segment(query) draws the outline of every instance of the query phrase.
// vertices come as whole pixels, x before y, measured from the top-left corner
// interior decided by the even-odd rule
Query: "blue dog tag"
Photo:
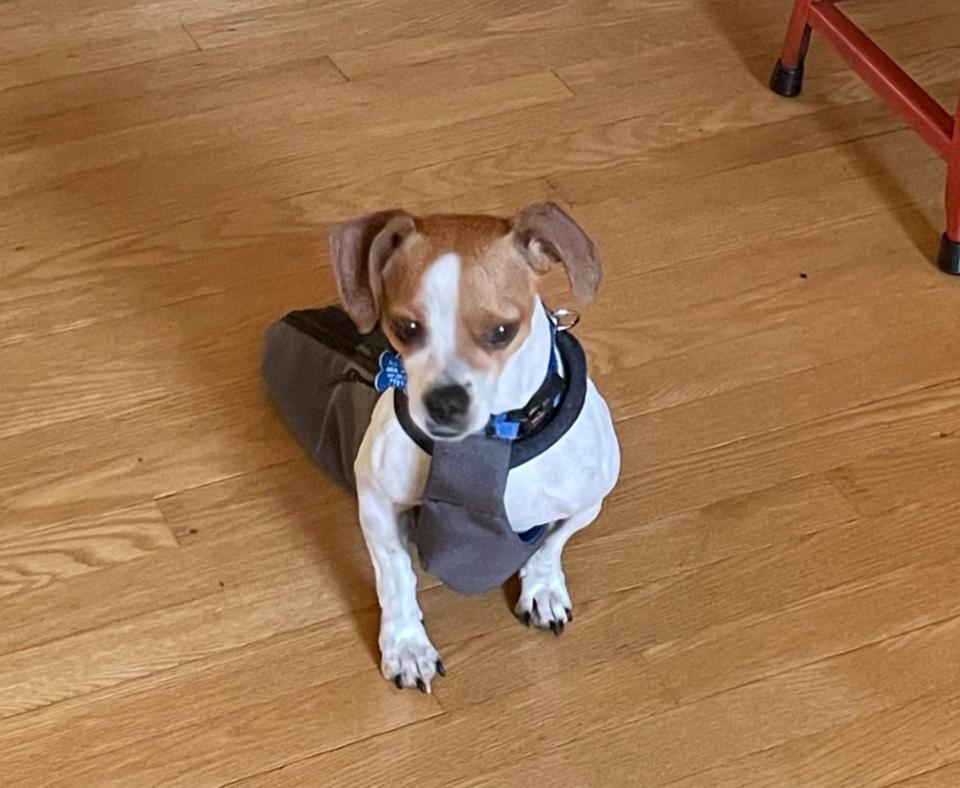
[[[379,360],[379,371],[375,378],[374,385],[377,392],[381,393],[390,388],[405,389],[407,382],[407,378],[402,359],[396,352],[387,350],[381,354]]]

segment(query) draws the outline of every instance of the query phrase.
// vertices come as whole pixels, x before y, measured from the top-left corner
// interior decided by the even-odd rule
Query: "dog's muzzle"
[[[465,432],[469,424],[471,397],[467,389],[460,385],[455,384],[434,387],[426,392],[423,401],[428,419],[428,429],[436,437],[457,437]]]

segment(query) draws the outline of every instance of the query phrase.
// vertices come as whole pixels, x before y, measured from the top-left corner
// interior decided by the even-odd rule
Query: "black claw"
[[[538,613],[538,606],[535,598],[533,601],[532,599],[532,609],[534,613]]]
[[[573,617],[571,608],[565,608],[565,610],[568,622],[572,623],[573,621]]]
[[[529,611],[525,611],[523,615],[522,620],[525,626],[529,627],[531,623],[531,614]]]
[[[426,693],[427,691],[426,685],[422,679],[418,677],[416,680],[416,686],[422,693]]]
[[[560,622],[556,621],[557,620],[552,620],[549,625],[550,629],[555,636],[559,636],[562,630]]]
[[[441,660],[436,660],[436,671],[439,676],[446,677],[445,668]]]
[[[403,687],[401,674],[400,676],[399,674],[393,677],[393,682],[398,689],[402,689]]]

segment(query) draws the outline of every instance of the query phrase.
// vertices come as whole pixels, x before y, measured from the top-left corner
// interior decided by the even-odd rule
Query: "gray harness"
[[[460,593],[478,595],[498,586],[519,570],[540,546],[550,527],[548,522],[518,534],[511,528],[503,501],[509,471],[548,450],[578,419],[586,396],[586,364],[581,346],[570,333],[560,333],[555,341],[566,377],[548,375],[544,385],[523,409],[494,417],[486,430],[457,442],[433,441],[411,420],[405,391],[394,389],[395,415],[411,439],[432,458],[421,505],[413,510],[409,528],[423,568]],[[391,352],[386,338],[379,332],[361,336],[339,307],[292,312],[267,330],[262,371],[272,397],[300,442],[327,473],[352,490],[355,486],[353,464],[378,396],[374,383],[382,373],[382,359]],[[515,440],[503,438],[505,421]]]

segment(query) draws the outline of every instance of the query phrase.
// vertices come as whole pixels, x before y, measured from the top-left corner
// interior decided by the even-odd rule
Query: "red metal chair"
[[[781,96],[794,97],[801,93],[805,59],[812,29],[824,37],[840,54],[854,71],[899,113],[946,162],[948,166],[946,196],[947,229],[942,238],[938,261],[941,268],[948,273],[960,276],[960,106],[953,117],[945,110],[859,28],[835,6],[839,0],[795,0],[783,48],[770,82],[771,89]]]

